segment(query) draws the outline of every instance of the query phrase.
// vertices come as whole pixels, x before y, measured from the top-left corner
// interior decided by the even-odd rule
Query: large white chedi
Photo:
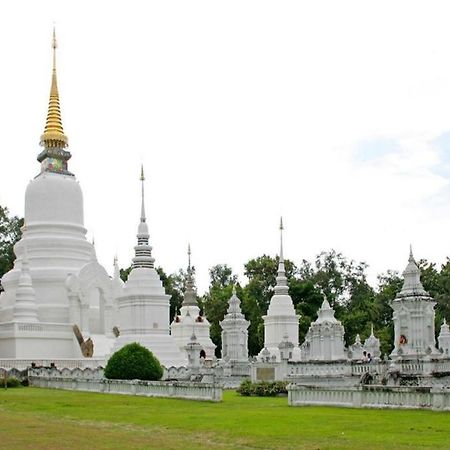
[[[180,310],[180,314],[176,314],[171,325],[171,333],[173,337],[182,351],[186,351],[186,345],[190,344],[193,334],[195,335],[197,344],[199,344],[201,356],[207,359],[213,359],[215,356],[215,350],[216,346],[212,341],[210,337],[210,324],[206,317],[200,315],[200,309],[197,303],[197,299],[191,264],[191,250],[189,244],[188,249],[188,266],[186,282],[186,288],[184,294],[184,298]]]
[[[15,245],[16,260],[13,269],[2,277],[4,291],[0,296],[0,358],[41,359],[73,358],[82,356],[79,344],[74,335],[73,324],[78,325],[85,337],[90,336],[94,342],[94,355],[99,357],[95,342],[101,340],[103,348],[113,341],[105,335],[110,335],[114,321],[110,280],[104,268],[97,263],[93,245],[86,240],[86,230],[84,226],[82,191],[75,177],[68,169],[67,163],[72,155],[67,151],[68,141],[62,126],[56,70],[56,39],[53,35],[53,67],[48,114],[45,129],[39,142],[43,149],[38,156],[41,167],[40,172],[29,184],[26,190],[24,221],[21,240]]]
[[[416,264],[411,249],[409,259],[406,269],[403,274],[404,278],[404,283],[402,289],[393,301],[391,305],[394,311],[393,315],[395,339],[394,342],[395,347],[391,354],[391,357],[413,358],[428,356],[437,356],[440,354],[437,349],[435,343],[435,314],[434,310],[435,302],[431,296],[425,291],[420,280],[420,271]]]
[[[113,352],[118,350],[127,344],[137,342],[152,351],[162,364],[167,367],[187,366],[187,356],[181,352],[174,338],[169,333],[169,321],[170,295],[166,294],[160,278],[154,266],[155,261],[152,255],[152,248],[149,244],[149,233],[146,219],[144,201],[144,174],[142,169],[141,173],[142,193],[142,201],[140,222],[138,227],[137,242],[131,270],[127,280],[117,298],[119,314],[119,330],[120,334],[114,345]]]
[[[300,350],[298,346],[298,329],[299,317],[296,313],[289,292],[285,271],[282,236],[283,230],[283,223],[281,218],[280,225],[280,251],[278,271],[274,295],[272,296],[267,313],[263,318],[264,322],[264,347],[258,356],[267,358],[268,354],[277,361],[280,361],[280,344],[288,342],[293,344],[292,355],[292,359],[296,360],[300,359]]]
[[[231,298],[230,297],[227,313],[224,318],[220,323],[222,330],[221,339],[222,337],[222,359],[234,363],[248,362],[248,327],[250,326],[250,322],[246,320],[244,314],[242,314],[240,306],[240,300],[237,295],[235,286],[233,286],[233,290]]]

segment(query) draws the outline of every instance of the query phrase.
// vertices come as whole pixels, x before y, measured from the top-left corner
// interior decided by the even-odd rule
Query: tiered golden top
[[[46,148],[65,148],[68,144],[68,139],[64,132],[62,124],[59,97],[57,84],[56,63],[56,51],[57,45],[55,31],[53,29],[53,38],[52,42],[53,54],[53,61],[52,80],[50,94],[49,105],[45,129],[40,139],[40,145]]]

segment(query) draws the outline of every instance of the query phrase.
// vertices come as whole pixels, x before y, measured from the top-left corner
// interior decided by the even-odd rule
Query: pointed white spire
[[[229,315],[228,318],[231,316],[235,317],[244,318],[244,317],[241,311],[240,304],[241,302],[239,298],[236,293],[236,285],[233,285],[232,294],[232,295],[229,300],[228,304],[229,304],[225,318]]]
[[[283,251],[283,229],[284,231],[283,223],[283,219],[284,218],[280,217],[280,261],[284,262]]]
[[[14,319],[23,322],[38,322],[36,298],[29,269],[28,256],[26,247],[24,247],[24,251],[22,259],[21,271],[15,296],[16,295],[14,307]]]
[[[287,278],[285,274],[285,270],[283,250],[283,229],[284,231],[283,220],[281,216],[280,221],[280,253],[279,258],[278,273],[276,278],[275,295],[288,295],[288,291],[289,291],[287,282]]]
[[[113,268],[114,266],[114,278],[115,280],[120,279],[120,269],[118,264],[118,260],[117,253],[114,257]]]
[[[414,258],[412,249],[412,245],[410,245],[410,250],[409,254],[408,263],[403,274],[404,279],[404,283],[401,292],[397,295],[400,297],[415,295],[428,295],[424,289],[422,284],[420,280],[420,271],[416,263]]]
[[[137,238],[138,242],[137,246],[135,246],[135,257],[133,260],[132,268],[154,268],[154,259],[151,252],[153,248],[148,244],[149,239],[149,235],[148,226],[146,222],[145,210],[144,201],[144,182],[145,180],[143,166],[141,166],[141,173],[140,177],[141,185],[141,213],[140,222],[138,228]]]
[[[145,208],[144,189],[144,183],[145,179],[144,172],[143,164],[141,164],[141,174],[140,178],[141,184],[141,222],[146,222]]]
[[[339,322],[334,316],[335,312],[334,310],[330,305],[327,299],[325,298],[318,312],[318,317],[315,323],[329,322],[330,323],[339,323]]]
[[[197,306],[197,302],[195,286],[194,280],[192,275],[191,258],[191,247],[188,243],[188,265],[186,281],[186,286],[184,294],[184,298],[181,306]]]

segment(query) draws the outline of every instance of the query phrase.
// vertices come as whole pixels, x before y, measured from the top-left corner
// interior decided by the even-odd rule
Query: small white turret
[[[369,355],[370,353],[371,358],[374,359],[379,359],[381,355],[380,346],[380,341],[374,334],[374,328],[372,323],[371,329],[371,333],[369,337],[365,340],[364,345],[364,349],[367,353]]]
[[[307,359],[312,360],[330,361],[346,359],[344,344],[344,328],[341,323],[334,316],[334,311],[331,307],[327,299],[324,299],[321,307],[318,312],[318,317],[316,321],[311,324],[306,336],[306,341],[308,345]]]
[[[442,349],[443,354],[447,357],[450,357],[450,331],[449,326],[447,323],[445,318],[441,327],[440,332],[438,339],[439,344],[439,348]]]
[[[232,363],[237,362],[248,362],[248,329],[250,322],[246,320],[244,315],[242,314],[240,306],[240,300],[236,293],[236,287],[233,286],[232,296],[229,300],[227,313],[224,318],[220,323],[222,330],[222,358]]]
[[[206,317],[200,315],[200,309],[197,302],[197,296],[193,274],[193,269],[191,265],[191,248],[188,244],[188,264],[186,282],[186,286],[183,300],[179,315],[176,315],[171,325],[171,333],[181,350],[185,351],[187,345],[190,341],[193,332],[202,349],[202,354],[206,359],[211,360],[215,358],[215,350],[216,346],[212,341],[210,337],[210,324]]]

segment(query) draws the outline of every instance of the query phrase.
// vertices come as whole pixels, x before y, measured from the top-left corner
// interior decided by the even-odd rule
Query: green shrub
[[[282,394],[287,394],[287,383],[279,381],[277,382],[259,382],[253,383],[248,379],[246,379],[241,382],[241,384],[237,390],[238,393],[243,396],[262,396],[260,397],[274,396]]]
[[[6,384],[8,388],[12,388],[21,386],[21,384],[20,380],[16,377],[11,376],[7,378],[6,383]],[[5,381],[3,377],[0,380],[0,387],[3,388],[5,387]]]
[[[251,396],[253,393],[253,384],[250,379],[247,378],[242,381],[238,389],[237,390],[238,393],[243,396]]]
[[[134,379],[145,380],[160,380],[163,374],[163,370],[157,358],[146,348],[137,343],[133,343],[125,346],[113,354],[109,360],[104,371],[105,377],[109,379],[117,379],[130,380]]]

